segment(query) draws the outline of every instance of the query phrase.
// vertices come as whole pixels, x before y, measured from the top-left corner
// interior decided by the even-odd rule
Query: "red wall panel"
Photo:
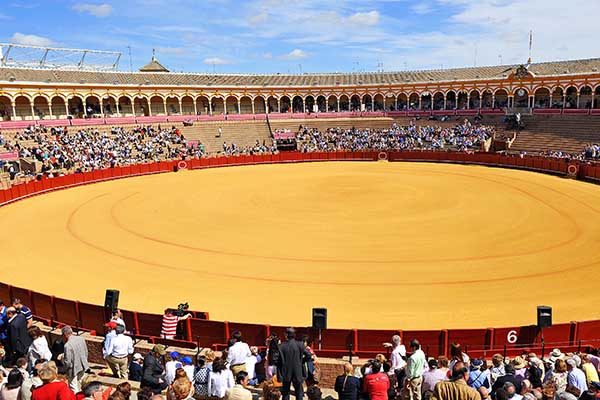
[[[85,303],[79,302],[78,305],[79,309],[80,321],[80,326],[90,330],[95,330],[97,334],[102,335],[106,333],[104,327],[104,323],[110,319],[110,315],[107,313],[105,313],[105,308],[101,306]]]
[[[80,325],[76,309],[76,304],[74,301],[57,298],[55,298],[54,302],[56,314],[55,315],[55,320],[59,321],[59,322],[71,325],[74,327],[77,326],[82,326]]]
[[[214,344],[225,344],[227,341],[225,330],[225,323],[218,321],[211,321],[192,318],[191,317],[190,322],[192,338],[195,341],[199,340],[201,346],[206,347],[212,346]]]
[[[162,325],[162,315],[138,312],[137,315],[139,330],[138,334],[153,336],[160,336]]]
[[[265,346],[265,342],[267,337],[267,325],[256,324],[240,323],[229,322],[229,326],[230,334],[234,331],[238,330],[241,332],[244,339],[249,345],[261,346]]]
[[[0,299],[4,301],[7,305],[10,302],[11,294],[10,292],[11,288],[8,284],[2,283],[0,283]]]
[[[457,343],[461,344],[463,348],[467,353],[469,349],[478,350],[484,350],[489,342],[491,338],[490,338],[486,329],[455,329],[451,330],[448,330],[448,343]]]
[[[0,204],[5,203],[3,202],[7,201],[6,196],[6,191],[0,189]]]
[[[419,340],[423,350],[427,355],[431,357],[435,357],[441,354],[443,350],[443,341],[442,343],[443,336],[441,331],[437,330],[432,330],[428,331],[404,331],[402,337],[402,341],[404,345],[408,348],[409,343],[413,338]]]
[[[48,295],[35,292],[32,292],[32,301],[34,305],[36,315],[40,316],[47,319],[55,319],[55,312],[53,302],[53,298]]]

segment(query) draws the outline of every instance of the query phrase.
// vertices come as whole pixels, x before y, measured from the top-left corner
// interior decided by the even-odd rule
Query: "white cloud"
[[[99,4],[99,5],[87,3],[83,3],[79,4],[75,4],[72,9],[80,13],[86,13],[100,18],[107,17],[112,13],[112,5],[108,4]]]
[[[380,15],[378,11],[370,11],[368,12],[360,12],[350,15],[347,19],[348,22],[352,24],[364,26],[373,26],[379,24]]]
[[[44,47],[53,45],[55,43],[51,39],[40,36],[34,35],[30,35],[24,34],[17,32],[11,38],[11,42],[17,44],[29,46],[40,46]]]
[[[304,51],[300,49],[294,49],[289,53],[281,57],[282,59],[289,60],[298,60],[307,58],[310,55]]]
[[[252,26],[254,26],[262,24],[266,22],[268,18],[268,14],[265,12],[261,12],[261,13],[251,16],[248,19],[248,23]]]
[[[411,7],[411,10],[415,13],[421,15],[427,14],[433,11],[433,7],[430,4],[426,3],[417,3]]]
[[[222,58],[216,57],[208,57],[210,58],[205,58],[203,61],[204,64],[213,65],[224,65],[229,64],[231,63],[227,60]]]
[[[272,53],[268,52],[266,53],[265,53],[261,56],[265,59],[272,59],[273,57]]]

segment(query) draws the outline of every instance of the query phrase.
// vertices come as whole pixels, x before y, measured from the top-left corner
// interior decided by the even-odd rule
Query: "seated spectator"
[[[249,382],[249,374],[245,371],[240,371],[236,376],[235,381],[235,385],[231,388],[227,390],[225,398],[228,400],[252,400],[252,393],[245,388]]]
[[[103,400],[104,389],[101,382],[97,381],[92,381],[83,387],[83,394],[85,395],[85,399],[98,400]]]
[[[177,379],[173,382],[172,389],[176,400],[191,400],[193,395],[193,387],[191,383],[188,379]]]
[[[473,359],[471,363],[469,374],[468,385],[472,387],[477,390],[482,386],[484,386],[491,390],[490,375],[490,371],[485,368],[484,362],[480,359]]]
[[[135,353],[132,358],[132,361],[129,366],[129,380],[135,381],[137,382],[141,382],[142,378],[142,368],[143,358],[140,353]]]
[[[39,377],[43,384],[32,392],[31,400],[75,400],[75,395],[64,380],[58,380],[58,376],[56,367],[47,362],[43,367],[41,367],[38,373]],[[96,397],[95,400],[101,400],[101,397]]]
[[[116,392],[118,392],[122,394],[124,398],[124,400],[129,400],[131,395],[131,392],[132,388],[130,383],[128,382],[123,382],[119,384],[118,384],[116,388]]]
[[[428,362],[429,370],[424,372],[423,375],[422,393],[424,394],[427,392],[433,392],[435,386],[438,382],[443,381],[448,379],[447,373],[448,371],[448,360],[445,356],[441,356],[437,359],[439,360],[431,359]]]
[[[165,367],[165,375],[167,384],[172,384],[175,378],[175,373],[178,368],[182,368],[183,365],[179,359],[180,357],[180,353],[176,351],[173,351],[169,353],[170,360],[166,362]]]
[[[37,360],[34,364],[31,377],[25,379],[21,387],[20,400],[30,400],[32,395],[32,391],[43,385],[43,381],[39,378],[39,370],[47,363],[41,360]]]
[[[16,368],[10,371],[6,380],[6,384],[4,384],[0,390],[0,400],[16,400],[20,399],[20,394],[21,386],[24,380],[21,371]]]
[[[435,387],[432,399],[437,400],[480,400],[481,398],[478,392],[467,384],[469,377],[469,368],[461,361],[457,361],[452,370],[451,380],[438,382]]]

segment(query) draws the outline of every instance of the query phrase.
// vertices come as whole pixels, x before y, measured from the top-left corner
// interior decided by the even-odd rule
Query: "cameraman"
[[[191,313],[183,314],[179,312],[179,310],[170,309],[166,309],[163,317],[162,322],[161,337],[168,339],[174,339],[177,331],[177,325],[180,320],[184,320],[191,317]]]

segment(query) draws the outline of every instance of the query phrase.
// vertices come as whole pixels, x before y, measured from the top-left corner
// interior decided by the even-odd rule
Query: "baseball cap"
[[[178,359],[180,357],[180,353],[176,352],[178,351],[172,351],[174,352],[170,352],[169,354],[172,360],[173,359]]]
[[[161,344],[155,344],[152,349],[152,351],[157,353],[161,355],[165,355],[166,353],[165,346]]]
[[[193,361],[192,362],[192,358],[188,356],[185,356],[181,358],[181,362],[186,364],[190,364],[191,365]]]
[[[139,353],[135,353],[133,356],[133,358],[134,360],[139,359],[143,359],[142,355]]]
[[[114,321],[110,321],[104,325],[106,326],[104,327],[109,327],[114,329],[115,328],[117,327],[117,323]]]

